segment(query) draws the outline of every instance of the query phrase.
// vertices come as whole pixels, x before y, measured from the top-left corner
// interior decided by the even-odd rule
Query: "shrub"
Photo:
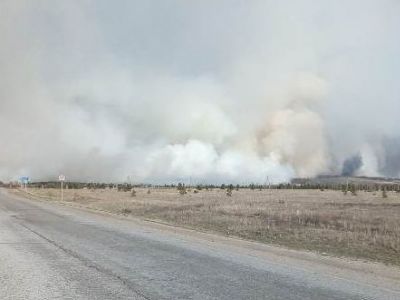
[[[229,198],[230,197],[232,196],[233,187],[232,183],[227,189],[226,194]]]
[[[128,214],[132,213],[132,210],[128,208],[123,208],[121,211],[122,214]]]
[[[186,188],[184,184],[179,183],[177,188],[179,192],[180,195],[184,195],[188,193],[187,192]]]

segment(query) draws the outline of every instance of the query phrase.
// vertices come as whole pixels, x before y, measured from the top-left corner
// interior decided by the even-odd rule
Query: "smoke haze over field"
[[[311,177],[320,174],[339,174],[375,176],[400,176],[400,124],[397,119],[400,109],[400,39],[400,2],[396,0],[322,1],[89,1],[54,1],[2,0],[0,6],[0,179],[6,180],[29,174],[35,181],[53,179],[60,173],[65,173],[70,180],[122,181],[129,176],[135,181],[158,182],[185,181],[189,178],[196,182],[245,182],[286,181],[295,176]]]

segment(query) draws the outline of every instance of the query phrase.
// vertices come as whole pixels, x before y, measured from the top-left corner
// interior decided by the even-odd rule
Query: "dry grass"
[[[400,194],[388,192],[388,198],[383,199],[381,193],[358,192],[358,196],[346,195],[339,191],[299,190],[268,190],[258,191],[246,190],[234,191],[231,197],[227,197],[225,190],[201,191],[197,193],[190,191],[185,195],[180,195],[176,189],[153,189],[149,195],[148,189],[136,189],[136,197],[131,197],[131,192],[118,192],[114,190],[65,190],[64,201],[74,202],[89,208],[105,210],[110,212],[136,216],[167,222],[176,225],[210,231],[268,243],[274,243],[298,249],[306,249],[338,255],[362,258],[400,265]],[[33,194],[55,201],[59,198],[59,191],[52,189],[33,189]]]

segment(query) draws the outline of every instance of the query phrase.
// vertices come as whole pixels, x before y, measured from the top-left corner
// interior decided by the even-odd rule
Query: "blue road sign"
[[[20,177],[20,179],[21,183],[26,184],[28,184],[30,180],[31,179],[27,176],[22,176],[24,177]]]

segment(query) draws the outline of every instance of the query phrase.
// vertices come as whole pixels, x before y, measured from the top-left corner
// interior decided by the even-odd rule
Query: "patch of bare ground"
[[[245,190],[233,191],[232,196],[227,196],[225,190],[216,189],[212,190],[191,191],[181,196],[176,189],[137,189],[134,197],[131,192],[119,192],[115,190],[91,190],[87,189],[75,190],[70,189],[64,191],[64,201],[75,203],[90,209],[98,209],[114,213],[161,221],[179,226],[221,233],[228,236],[235,236],[246,239],[281,245],[296,249],[303,249],[327,253],[339,256],[347,256],[383,262],[389,264],[400,265],[400,194],[389,192],[386,199],[380,193],[360,192],[355,195],[344,195],[341,191],[299,190]],[[60,201],[59,191],[54,189],[30,189],[31,195],[53,201]]]

